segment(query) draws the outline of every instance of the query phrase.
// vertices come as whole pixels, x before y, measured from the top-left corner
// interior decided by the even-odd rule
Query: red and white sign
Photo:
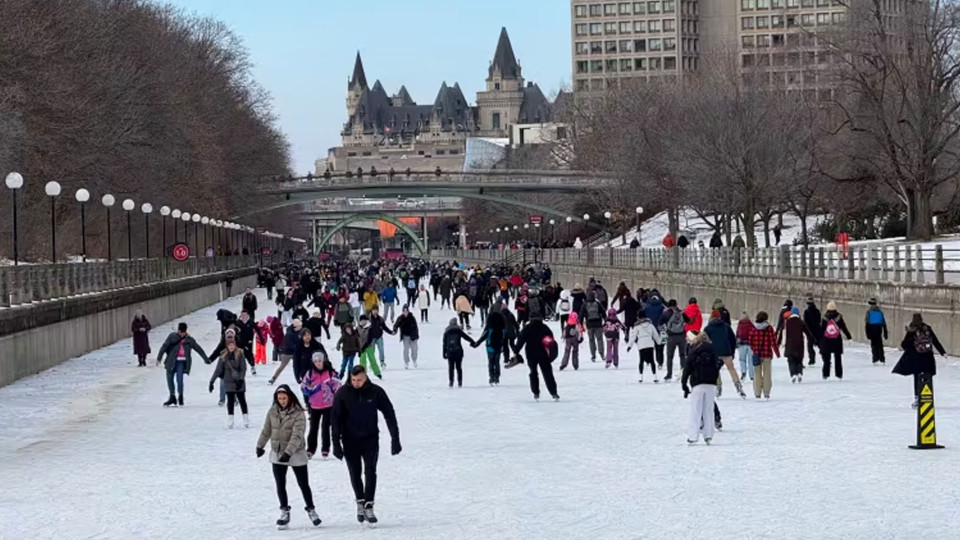
[[[543,221],[543,217],[538,215],[531,215],[529,219],[530,224],[542,224]]]
[[[181,262],[185,261],[189,258],[190,254],[190,249],[186,244],[182,243],[177,243],[172,247],[171,252],[173,258],[177,261]]]

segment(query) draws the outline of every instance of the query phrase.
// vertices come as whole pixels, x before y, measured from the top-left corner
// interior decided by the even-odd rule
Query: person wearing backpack
[[[462,371],[462,362],[464,354],[464,350],[461,341],[467,341],[472,347],[476,347],[477,343],[461,329],[458,323],[458,319],[455,317],[449,320],[448,326],[444,332],[442,340],[442,357],[448,361],[448,369],[449,387],[452,388],[454,383],[454,371],[456,371],[458,387],[462,387],[463,374]]]
[[[750,333],[749,341],[755,370],[755,377],[753,381],[753,386],[756,399],[760,399],[762,392],[765,399],[769,399],[772,386],[772,360],[774,356],[779,357],[780,355],[775,333],[768,321],[768,314],[761,310],[757,315],[754,327]]]
[[[620,308],[617,313],[623,313],[624,319],[623,323],[625,328],[624,337],[624,341],[629,343],[631,329],[637,324],[638,317],[644,315],[642,306],[639,301],[632,296],[629,290],[624,287],[623,293],[618,293],[619,303]]]
[[[602,361],[605,361],[603,347],[604,347],[603,336],[604,310],[602,304],[596,300],[594,293],[591,291],[586,293],[586,299],[582,306],[578,316],[585,326],[591,355],[591,361],[596,362],[598,349]]]
[[[556,308],[556,312],[559,316],[561,328],[566,328],[568,319],[572,312],[572,300],[570,291],[566,290],[562,290],[560,293]]]
[[[308,459],[312,459],[317,450],[318,431],[321,432],[321,453],[323,458],[328,458],[331,444],[330,432],[331,428],[331,413],[335,395],[341,386],[341,382],[336,371],[324,352],[319,350],[312,353],[312,362],[301,383],[301,388],[309,413],[309,426],[307,440],[307,451]]]
[[[619,366],[619,343],[621,330],[627,330],[618,318],[616,309],[610,308],[607,312],[607,317],[603,326],[603,332],[606,343],[606,357],[605,368],[609,368],[612,364],[617,369]]]
[[[602,305],[604,312],[609,308],[608,301],[608,294],[604,287],[598,281],[594,283],[593,290],[596,300]]]
[[[692,396],[687,441],[691,445],[696,444],[702,431],[704,441],[707,445],[711,443],[717,423],[715,403],[716,384],[719,378],[720,367],[721,363],[714,352],[713,345],[705,333],[690,331],[686,338],[689,342],[690,348],[687,361],[683,369],[681,383],[685,398]],[[710,412],[714,413],[714,422],[710,421]]]
[[[580,328],[577,313],[570,313],[563,325],[562,330],[562,338],[564,342],[564,348],[563,359],[559,368],[561,371],[565,369],[570,361],[572,361],[574,371],[579,369],[579,346],[583,339],[583,335]]]
[[[542,296],[542,292],[538,288],[534,287],[528,290],[528,296],[526,308],[528,321],[539,320],[545,320],[546,310],[546,304]]]
[[[559,398],[556,381],[553,374],[551,363],[558,355],[558,346],[550,329],[543,321],[532,321],[521,330],[517,339],[513,346],[513,352],[517,355],[507,367],[512,367],[524,361],[519,356],[521,350],[525,351],[527,363],[530,371],[530,387],[536,401],[540,398],[540,384],[538,372],[542,374],[547,390],[556,402]]]
[[[937,372],[936,360],[933,354],[935,350],[945,357],[947,353],[931,327],[925,324],[920,313],[914,313],[901,344],[903,354],[893,369],[893,373],[906,376],[912,375],[914,379],[914,399],[912,407],[916,409],[918,405],[918,400],[921,390],[921,381],[920,374],[927,374],[932,378]]]
[[[646,316],[642,314],[634,327],[632,341],[627,347],[628,354],[635,345],[638,349],[639,355],[639,369],[640,377],[639,382],[643,383],[643,371],[645,363],[649,364],[654,377],[654,382],[659,383],[655,362],[655,351],[656,347],[661,341],[661,336],[659,332],[652,322]]]
[[[888,339],[888,331],[885,318],[883,311],[879,307],[876,298],[870,298],[868,302],[869,307],[865,315],[865,335],[870,341],[872,356],[872,361],[874,365],[881,364],[885,364],[885,355],[883,345],[883,341]]]
[[[664,310],[658,325],[664,330],[660,333],[666,334],[666,359],[667,371],[664,381],[669,383],[672,379],[674,355],[677,351],[681,360],[681,364],[686,352],[686,337],[685,324],[683,314],[677,305],[676,300],[672,299],[667,302],[667,308]]]
[[[820,341],[820,348],[823,361],[822,375],[824,380],[830,378],[831,358],[835,361],[835,374],[838,379],[843,379],[842,357],[843,353],[843,336],[850,341],[852,337],[841,314],[837,311],[836,304],[832,301],[827,304],[827,309],[822,318],[821,327],[822,337]]]

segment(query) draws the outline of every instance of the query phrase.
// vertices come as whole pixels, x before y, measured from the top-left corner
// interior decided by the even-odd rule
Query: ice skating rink
[[[785,360],[775,360],[771,401],[740,400],[726,372],[721,407],[725,427],[710,447],[685,444],[688,407],[678,384],[637,383],[637,351],[628,356],[623,345],[619,371],[590,363],[586,341],[581,348],[581,370],[557,372],[561,402],[533,402],[526,365],[504,371],[500,388],[488,387],[483,349],[467,350],[463,388],[449,388],[439,339],[453,313],[432,307],[429,324],[421,325],[419,369],[404,370],[398,338],[386,336],[387,367],[382,383],[397,409],[404,452],[393,458],[383,422],[376,512],[381,522],[375,531],[357,524],[345,465],[335,459],[311,461],[309,471],[321,528],[310,526],[292,474],[287,477],[293,515],[289,531],[276,531],[277,503],[268,458],[255,459],[254,446],[273,392],[267,381],[273,362],[247,379],[252,428],[226,430],[226,412],[206,389],[213,367],[195,360],[182,409],[163,409],[167,393],[163,368],[137,368],[129,338],[0,390],[0,539],[174,539],[178,540],[292,538],[490,539],[767,538],[957,538],[960,491],[960,369],[953,358],[943,363],[935,382],[939,441],[946,450],[916,451],[906,448],[916,440],[911,380],[889,373],[900,353],[889,349],[887,367],[872,367],[866,348],[847,345],[844,380],[821,381],[818,362],[800,386],[791,384]],[[219,340],[218,308],[240,309],[239,297],[185,317],[195,338],[209,353]],[[150,337],[154,352],[176,323],[155,327]],[[290,366],[278,382],[295,384]],[[850,314],[847,320],[859,325],[862,313]],[[339,369],[339,354],[324,340]]]

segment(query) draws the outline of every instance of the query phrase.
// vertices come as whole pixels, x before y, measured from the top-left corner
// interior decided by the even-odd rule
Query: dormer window
[[[495,86],[495,90],[500,90],[501,88],[501,84],[498,82],[496,82],[494,86]]]

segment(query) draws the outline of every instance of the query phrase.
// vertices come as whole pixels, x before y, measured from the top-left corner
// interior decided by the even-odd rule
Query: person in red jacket
[[[756,369],[753,383],[755,398],[760,399],[762,390],[765,399],[769,399],[772,386],[772,360],[774,356],[779,357],[780,355],[775,332],[768,322],[769,315],[761,310],[757,315],[753,330],[750,333],[749,342],[753,355],[753,363]]]
[[[268,321],[270,337],[273,345],[273,362],[278,362],[284,339],[284,330],[282,325],[280,319],[276,317],[268,316],[266,320]]]
[[[685,331],[688,332],[693,331],[700,332],[703,328],[703,318],[702,313],[695,297],[689,298],[688,306],[684,309]]]
[[[673,236],[668,232],[665,236],[662,242],[663,246],[668,249],[675,247],[675,240]]]

